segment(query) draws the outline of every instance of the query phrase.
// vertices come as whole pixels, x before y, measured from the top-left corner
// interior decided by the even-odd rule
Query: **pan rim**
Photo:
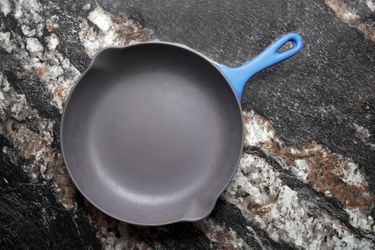
[[[64,102],[62,114],[60,122],[60,129],[59,133],[60,139],[60,146],[65,166],[72,181],[77,189],[84,197],[89,202],[102,212],[113,218],[130,224],[144,226],[159,226],[171,224],[179,222],[191,222],[198,221],[210,215],[214,208],[218,200],[229,184],[232,180],[236,172],[240,162],[243,150],[245,134],[243,112],[240,101],[232,85],[226,76],[216,65],[220,65],[207,57],[203,54],[183,44],[163,41],[149,41],[145,42],[135,42],[124,47],[112,46],[105,47],[97,51],[92,58],[90,63],[86,69],[75,82],[70,91],[65,102]],[[132,220],[116,215],[99,205],[85,193],[79,183],[75,178],[66,160],[66,154],[64,148],[63,130],[65,117],[67,112],[67,107],[72,96],[75,90],[81,81],[88,73],[93,66],[99,55],[104,52],[112,49],[121,50],[125,50],[134,47],[144,46],[145,45],[164,45],[183,49],[203,59],[216,69],[216,70],[225,80],[236,100],[237,105],[241,118],[241,147],[235,164],[227,182],[223,183],[223,186],[218,193],[212,193],[211,198],[212,202],[207,208],[205,212],[198,216],[186,217],[182,216],[179,218],[175,218],[167,220],[160,220],[164,222],[145,223]]]

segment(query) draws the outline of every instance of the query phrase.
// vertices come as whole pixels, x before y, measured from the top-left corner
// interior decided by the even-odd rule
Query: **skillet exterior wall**
[[[146,249],[263,249],[305,248],[310,249],[355,248],[374,249],[375,163],[375,111],[375,44],[374,17],[375,3],[371,1],[324,0],[318,1],[199,1],[121,1],[117,0],[97,1],[22,1],[0,0],[0,7],[0,198],[0,248],[58,248],[119,249],[123,248]],[[121,223],[105,216],[85,201],[72,184],[63,163],[59,146],[59,126],[63,104],[74,82],[89,64],[94,54],[102,47],[156,39],[185,44],[222,64],[235,67],[255,56],[280,35],[291,31],[301,33],[306,44],[299,55],[254,77],[244,92],[242,103],[246,133],[244,151],[239,168],[232,182],[219,200],[213,213],[205,220],[194,223],[183,223],[162,227],[139,227]]]

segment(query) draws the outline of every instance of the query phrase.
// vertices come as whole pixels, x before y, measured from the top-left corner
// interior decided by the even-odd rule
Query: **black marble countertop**
[[[278,249],[290,248],[317,249],[375,249],[375,4],[374,0],[228,1],[193,1],[107,0],[89,1],[75,0],[59,1],[34,0],[24,1],[0,0],[0,248],[63,249]],[[94,54],[102,47],[114,45],[123,46],[135,41],[160,40],[182,43],[205,54],[217,62],[231,66],[237,66],[256,55],[277,38],[288,32],[298,32],[304,37],[305,45],[299,55],[256,76],[246,87],[242,103],[246,134],[244,151],[237,173],[208,218],[194,223],[181,223],[160,227],[141,227],[119,222],[103,214],[84,200],[74,187],[66,171],[59,146],[59,131],[62,108],[68,94],[75,81],[86,68]]]

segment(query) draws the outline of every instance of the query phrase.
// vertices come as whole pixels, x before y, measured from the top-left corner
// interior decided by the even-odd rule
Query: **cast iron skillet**
[[[296,54],[302,48],[302,38],[297,34],[292,33],[285,36],[268,48],[252,61],[238,68],[229,68],[211,61],[202,55],[183,45],[161,42],[153,42],[137,44],[121,48],[107,48],[98,53],[87,70],[80,78],[71,92],[63,113],[61,129],[61,147],[70,176],[83,195],[93,204],[108,215],[126,222],[142,225],[159,225],[182,221],[195,221],[203,218],[211,212],[217,199],[231,179],[239,162],[243,144],[243,123],[240,102],[242,91],[247,81],[258,72],[274,64],[282,61]],[[283,52],[278,51],[288,42],[293,42],[293,48]]]

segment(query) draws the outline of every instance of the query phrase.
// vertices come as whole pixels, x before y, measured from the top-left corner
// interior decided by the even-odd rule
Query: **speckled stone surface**
[[[0,0],[0,248],[73,249],[311,249],[375,249],[375,239],[375,4],[374,0],[228,1],[194,1],[106,0],[92,1]],[[181,223],[160,227],[140,227],[119,222],[106,216],[82,198],[71,182],[64,165],[59,146],[59,130],[62,108],[68,94],[75,81],[86,68],[94,54],[102,47],[156,39],[182,43],[194,48],[220,63],[232,66],[239,65],[257,54],[276,38],[292,30],[304,36],[305,46],[298,56],[258,75],[247,85],[242,102],[246,133],[244,149],[240,165],[232,181],[220,198],[212,214],[204,220],[193,223]]]

